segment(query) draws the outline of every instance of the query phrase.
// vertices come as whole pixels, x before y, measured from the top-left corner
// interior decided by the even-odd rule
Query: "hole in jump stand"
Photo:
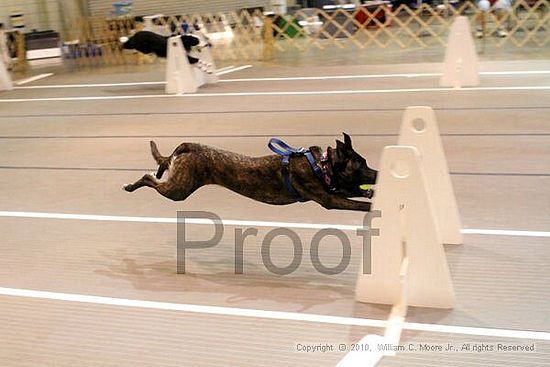
[[[424,120],[420,118],[417,118],[412,121],[412,126],[414,131],[418,133],[424,132],[426,129],[426,125]]]
[[[391,171],[392,175],[396,178],[403,179],[408,177],[410,173],[408,165],[405,162],[398,160],[397,161],[393,163],[391,167]]]

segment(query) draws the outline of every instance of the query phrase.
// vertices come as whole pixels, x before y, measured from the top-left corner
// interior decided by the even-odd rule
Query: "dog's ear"
[[[336,146],[337,150],[341,151],[343,153],[346,149],[345,143],[344,143],[341,141],[337,139],[336,142]]]
[[[349,152],[345,144],[341,141],[340,140],[336,140],[336,154],[341,160],[345,159],[349,156],[348,152]]]
[[[350,136],[344,132],[343,131],[344,139],[344,144],[347,149],[352,150],[352,142]]]

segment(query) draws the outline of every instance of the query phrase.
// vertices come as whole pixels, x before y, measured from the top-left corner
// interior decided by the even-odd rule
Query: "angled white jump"
[[[446,157],[441,140],[435,113],[431,107],[416,106],[407,108],[403,116],[398,145],[405,146],[413,146],[417,148],[422,158],[429,193],[434,206],[435,219],[441,243],[450,244],[463,244],[463,237],[461,231],[461,222],[447,163]]]
[[[13,88],[13,86],[11,78],[4,63],[0,57],[0,91],[5,91],[14,89]]]
[[[479,86],[478,60],[473,38],[471,34],[469,19],[463,15],[456,18],[451,27],[446,50],[443,71],[440,81],[440,86],[445,87],[461,88],[467,86]]]
[[[183,46],[181,36],[169,37],[168,43],[166,75],[166,82],[165,91],[169,94],[179,94],[196,93],[199,87],[205,84],[218,82],[218,77],[216,73],[209,74],[190,64],[187,57],[187,53]],[[216,69],[210,52],[209,47],[204,47],[201,51],[201,60],[207,63],[211,64],[212,70]],[[202,36],[198,35],[202,42],[205,42]]]
[[[400,277],[403,260],[408,258],[408,268],[406,280],[407,288],[406,300],[408,305],[421,307],[452,308],[454,301],[454,292],[450,273],[436,224],[434,211],[420,153],[414,146],[388,146],[383,151],[377,185],[377,193],[373,201],[373,212],[380,211],[380,218],[373,218],[372,228],[380,230],[378,235],[371,230],[370,272],[364,264],[360,267],[356,290],[356,299],[361,302],[385,304],[397,304],[402,299],[401,294],[402,285]],[[365,261],[369,261],[368,257],[363,256]]]

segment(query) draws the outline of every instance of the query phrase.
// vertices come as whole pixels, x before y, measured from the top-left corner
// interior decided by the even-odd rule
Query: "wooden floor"
[[[455,91],[438,90],[438,76],[394,76],[403,73],[438,73],[439,64],[307,68],[255,67],[225,75],[222,83],[204,87],[194,96],[166,97],[161,83],[106,85],[111,83],[162,82],[162,69],[148,66],[57,74],[0,95],[0,366],[335,366],[346,353],[337,347],[354,343],[369,333],[382,333],[378,321],[388,317],[389,307],[354,302],[354,287],[360,253],[353,230],[347,232],[354,244],[350,265],[342,274],[331,276],[316,273],[309,258],[309,244],[315,229],[295,228],[304,245],[304,257],[298,271],[286,276],[271,275],[262,264],[260,250],[264,236],[276,223],[260,226],[258,235],[245,240],[243,275],[234,274],[234,229],[254,226],[227,226],[221,243],[216,248],[188,251],[187,274],[176,274],[176,211],[181,210],[210,211],[227,220],[354,225],[362,224],[362,214],[343,211],[327,211],[313,203],[274,207],[258,203],[219,187],[203,187],[185,202],[174,203],[145,188],[129,195],[120,188],[156,168],[149,152],[149,140],[155,140],[161,151],[168,154],[181,141],[198,142],[254,156],[269,154],[266,140],[277,135],[293,146],[332,145],[344,130],[352,136],[355,148],[376,168],[384,145],[396,144],[402,109],[412,105],[431,105],[436,112],[464,227],[479,234],[466,234],[464,246],[445,246],[458,300],[454,310],[410,309],[402,341],[403,345],[479,345],[534,346],[536,351],[518,352],[491,351],[405,352],[383,359],[381,366],[547,366],[550,359],[550,131],[550,62],[495,62],[482,64],[481,89]],[[276,264],[283,267],[291,261],[292,248],[282,239],[276,239],[271,253]],[[326,266],[339,263],[341,252],[339,246],[322,245],[321,257]],[[298,346],[321,344],[335,345],[336,351],[305,353]],[[188,235],[206,239],[212,231],[208,225],[193,225]],[[331,75],[378,75],[376,78],[322,78]],[[479,230],[524,231],[484,236]],[[505,71],[536,71],[540,73],[491,73]],[[288,78],[283,80],[262,80],[267,77]]]

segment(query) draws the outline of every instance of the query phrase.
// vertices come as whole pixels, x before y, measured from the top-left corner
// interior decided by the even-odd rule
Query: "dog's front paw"
[[[133,190],[131,188],[131,184],[125,184],[122,186],[122,190],[128,192],[132,192]]]

